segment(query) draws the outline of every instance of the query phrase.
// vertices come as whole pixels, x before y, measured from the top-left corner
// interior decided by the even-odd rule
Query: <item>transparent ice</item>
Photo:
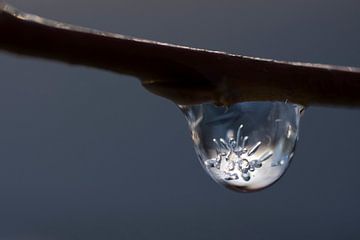
[[[211,103],[188,106],[180,106],[186,117],[190,128],[196,152],[201,163],[210,176],[217,182],[233,190],[246,192],[259,190],[269,186],[279,179],[285,172],[293,155],[298,136],[300,118],[303,107],[295,104],[282,102],[243,102],[227,106],[217,106]]]

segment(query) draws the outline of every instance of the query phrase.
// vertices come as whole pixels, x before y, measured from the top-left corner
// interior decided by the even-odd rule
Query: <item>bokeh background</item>
[[[195,156],[186,123],[174,103],[146,92],[136,79],[98,70],[37,59],[25,58],[0,52],[0,239],[221,239],[360,239],[360,202],[359,155],[360,109],[308,108],[301,122],[300,140],[293,162],[286,175],[274,186],[258,193],[242,194],[229,191],[214,183],[203,171]],[[260,57],[353,66],[360,66],[360,2],[356,0],[243,0],[239,1],[177,0],[6,0],[18,8],[57,20],[149,39]]]

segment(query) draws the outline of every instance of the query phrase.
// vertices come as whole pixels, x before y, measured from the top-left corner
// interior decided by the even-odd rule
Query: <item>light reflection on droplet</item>
[[[255,191],[267,187],[276,181],[283,175],[291,160],[298,136],[300,118],[303,107],[295,104],[280,102],[244,102],[225,107],[220,107],[210,103],[190,106],[180,106],[186,117],[193,136],[198,136],[194,140],[195,149],[204,168],[215,181],[232,189],[239,191]]]

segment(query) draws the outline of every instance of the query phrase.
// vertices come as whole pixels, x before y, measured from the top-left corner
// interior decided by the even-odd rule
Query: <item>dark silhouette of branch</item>
[[[4,3],[0,5],[0,49],[14,53],[56,60],[72,64],[84,65],[138,77],[146,88],[154,93],[172,100],[179,104],[194,104],[211,101],[221,104],[229,104],[240,101],[252,101],[271,100],[288,101],[305,105],[360,106],[360,69],[356,68],[304,63],[285,62],[241,56],[226,53],[186,47],[145,40],[83,28],[45,19],[21,12]]]

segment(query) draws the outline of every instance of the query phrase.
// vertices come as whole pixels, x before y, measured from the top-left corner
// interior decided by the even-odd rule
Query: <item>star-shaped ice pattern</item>
[[[224,172],[225,175],[224,180],[228,181],[235,180],[239,180],[239,174],[244,181],[248,181],[252,178],[250,172],[253,172],[257,169],[262,167],[264,161],[268,160],[272,155],[272,151],[265,152],[260,158],[256,159],[253,157],[260,147],[263,142],[259,141],[253,145],[248,148],[246,147],[248,140],[248,136],[242,136],[241,133],[244,125],[240,125],[237,131],[236,139],[230,137],[227,141],[222,138],[217,139],[213,139],[216,149],[217,156],[213,159],[206,160],[205,165],[210,168],[215,168]]]

